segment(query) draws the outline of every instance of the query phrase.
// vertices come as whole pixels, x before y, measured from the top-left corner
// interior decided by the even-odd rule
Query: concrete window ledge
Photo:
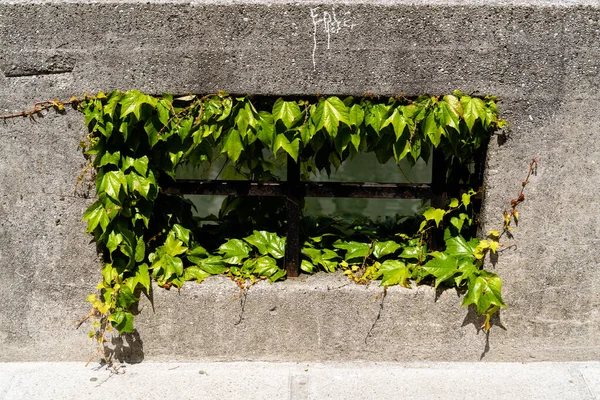
[[[488,336],[480,329],[483,319],[477,316],[473,307],[460,307],[462,299],[454,288],[438,292],[428,285],[413,288],[389,287],[382,306],[383,288],[375,282],[368,286],[355,284],[341,274],[319,273],[272,284],[262,280],[244,293],[230,279],[223,277],[208,278],[202,284],[188,283],[179,291],[153,287],[151,300],[141,299],[140,313],[136,318],[136,332],[124,336],[112,344],[117,358],[129,361],[140,361],[147,357],[152,360],[213,360],[303,361],[346,360],[398,361],[433,360],[441,361],[478,360],[502,361],[507,360],[533,361],[554,360],[581,354],[581,343],[571,348],[565,343],[559,347],[550,340],[555,330],[560,333],[564,326],[546,326],[548,337],[540,337],[531,330],[532,322],[522,320],[509,312],[506,321],[502,310],[493,320],[494,326]],[[585,358],[594,360],[599,347],[595,347]]]

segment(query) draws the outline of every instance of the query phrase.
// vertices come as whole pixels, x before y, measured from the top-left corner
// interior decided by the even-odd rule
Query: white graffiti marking
[[[315,56],[317,49],[317,34],[319,25],[321,25],[326,36],[327,40],[327,50],[329,50],[331,45],[331,34],[337,34],[344,29],[351,30],[356,26],[352,21],[350,16],[350,12],[343,13],[343,17],[338,17],[335,10],[332,6],[331,11],[320,11],[319,8],[311,8],[310,10],[313,26],[313,47],[312,58],[314,71],[316,68],[316,63]]]

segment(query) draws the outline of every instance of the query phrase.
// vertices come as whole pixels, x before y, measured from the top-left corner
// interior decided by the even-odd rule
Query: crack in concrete
[[[585,374],[583,374],[579,368],[575,368],[576,373],[582,378],[584,384],[586,389],[593,400],[597,400],[597,398],[596,396],[590,387],[589,383],[586,377],[585,378]]]
[[[247,289],[243,289],[240,298],[240,310],[239,319],[233,324],[236,326],[240,324],[243,320],[245,309],[245,305],[246,303],[248,290]]]
[[[383,312],[385,298],[387,294],[387,287],[384,287],[384,289],[381,295],[381,300],[379,306],[379,310],[375,320],[367,333],[364,340],[365,344],[367,344],[367,341],[375,327],[381,316],[382,310]]]
[[[73,70],[73,68],[70,69],[58,70],[43,69],[31,71],[22,71],[18,70],[9,72],[4,72],[5,78],[16,78],[33,76],[50,75],[70,74]]]

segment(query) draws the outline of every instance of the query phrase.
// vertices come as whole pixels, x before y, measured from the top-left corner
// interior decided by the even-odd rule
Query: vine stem
[[[498,241],[506,234],[510,231],[510,224],[511,220],[514,220],[516,225],[518,225],[518,213],[517,206],[523,202],[525,198],[524,193],[526,187],[529,183],[529,180],[532,174],[535,175],[537,174],[538,159],[534,157],[530,162],[528,171],[527,175],[525,179],[521,184],[521,189],[516,199],[511,200],[511,209],[510,214],[505,208],[504,213],[504,225],[502,231],[498,236]]]
[[[7,120],[13,119],[21,117],[29,117],[30,119],[34,119],[35,114],[51,109],[54,109],[58,112],[63,112],[66,105],[70,105],[75,106],[84,101],[90,99],[85,93],[83,98],[77,98],[73,97],[68,101],[64,102],[57,99],[50,101],[35,102],[33,109],[10,114],[0,115],[0,119],[4,122]]]
[[[368,251],[363,260],[361,267],[361,269],[364,269],[365,267],[366,262],[368,258],[371,253],[372,248],[374,243],[374,241],[371,241],[370,245],[369,243]]]

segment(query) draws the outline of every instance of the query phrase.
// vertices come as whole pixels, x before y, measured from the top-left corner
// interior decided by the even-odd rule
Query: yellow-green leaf
[[[423,215],[427,221],[432,220],[436,221],[436,226],[439,226],[439,224],[442,220],[445,214],[445,210],[443,209],[439,209],[431,207],[428,207],[423,213]]]
[[[275,121],[280,120],[283,122],[286,128],[291,128],[295,120],[299,118],[301,114],[300,106],[294,101],[285,101],[281,98],[276,100],[273,106],[272,114]]]

